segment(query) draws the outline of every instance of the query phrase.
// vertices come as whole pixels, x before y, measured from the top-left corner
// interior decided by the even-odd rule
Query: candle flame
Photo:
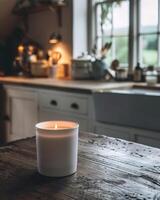
[[[18,51],[21,53],[23,53],[24,49],[24,46],[23,45],[19,45],[18,47]]]
[[[55,129],[58,129],[58,127],[56,123],[55,125]]]

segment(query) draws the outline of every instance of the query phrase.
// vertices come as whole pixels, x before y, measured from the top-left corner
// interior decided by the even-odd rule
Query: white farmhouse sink
[[[112,93],[128,94],[134,94],[145,95],[160,96],[160,92],[155,90],[144,89],[134,88],[123,88],[119,89],[115,89],[108,91]]]
[[[94,93],[94,99],[96,115],[96,120],[100,122],[102,122],[119,125],[134,127],[160,131],[160,92],[158,91],[144,89],[126,88],[116,89],[108,91],[98,92]]]

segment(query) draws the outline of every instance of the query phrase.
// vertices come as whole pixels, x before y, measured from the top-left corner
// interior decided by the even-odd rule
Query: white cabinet
[[[78,93],[58,91],[50,90],[39,90],[38,92],[39,112],[39,121],[54,120],[70,120],[78,122],[80,125],[80,130],[85,131],[90,131],[91,129],[92,120],[90,116],[90,106],[89,106],[91,99],[90,95],[80,94]]]
[[[78,122],[80,125],[80,130],[94,132],[98,134],[103,134],[112,137],[114,137],[132,141],[160,148],[160,133],[158,132],[141,129],[134,128],[130,127],[119,126],[111,124],[96,122],[95,118],[95,114],[92,94],[86,94],[75,92],[57,90],[49,89],[43,89],[27,87],[9,85],[5,84],[1,90],[2,91],[0,94],[1,99],[0,106],[1,110],[0,117],[0,127],[2,132],[5,126],[5,140],[8,142],[28,137],[35,135],[35,125],[37,122],[51,120],[70,120]],[[5,106],[5,113],[2,111]],[[4,91],[6,100],[1,98],[4,98]],[[1,142],[2,134],[1,132],[0,143]],[[6,105],[2,104],[6,101]]]
[[[86,97],[81,96],[83,95],[78,96],[74,94],[75,95],[65,95],[65,99],[63,105],[62,103],[62,108],[64,111],[72,113],[77,114],[88,116],[88,98]]]
[[[36,92],[33,91],[23,87],[5,86],[6,98],[7,101],[6,106],[6,116],[8,116],[8,120],[6,122],[6,141],[8,142],[28,137],[34,136],[35,134],[35,128],[34,128],[37,121],[37,97]]]
[[[62,103],[63,99],[61,98],[61,94],[58,92],[54,91],[42,90],[38,90],[38,100],[39,108],[42,109],[40,108],[45,108],[57,110],[60,110],[62,106]]]
[[[88,122],[85,118],[81,118],[80,116],[68,114],[64,112],[58,112],[52,109],[41,109],[39,113],[39,121],[55,120],[66,120],[78,122],[80,126],[80,130],[87,131],[89,130]]]
[[[131,140],[133,139],[132,134],[127,130],[125,128],[112,125],[100,123],[97,122],[95,126],[94,132],[98,134],[102,134],[110,137],[121,138],[119,139]]]
[[[5,100],[4,91],[2,86],[0,86],[0,144],[3,143],[5,136],[5,122],[7,119],[5,115]]]
[[[92,105],[92,99],[91,95],[87,94],[83,94],[76,92],[66,92],[58,90],[46,89],[41,89],[28,87],[8,85],[7,84],[3,86],[5,92],[6,102],[4,120],[5,118],[5,128],[6,126],[5,135],[5,141],[9,142],[12,141],[28,137],[35,135],[35,125],[37,122],[51,120],[69,120],[78,122],[80,126],[80,130],[85,131],[92,131],[93,124]]]
[[[151,146],[160,148],[160,132],[153,131],[149,130],[135,128],[129,127],[119,126],[111,124],[102,123],[96,122],[95,125],[94,132],[98,134],[103,134],[110,137],[113,137],[122,139],[132,141],[143,144]]]

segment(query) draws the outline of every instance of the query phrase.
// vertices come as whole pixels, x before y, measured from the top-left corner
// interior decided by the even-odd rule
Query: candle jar
[[[37,165],[39,173],[43,175],[54,177],[61,177],[73,174],[77,171],[77,166],[78,144],[78,132],[79,126],[77,123],[68,121],[49,121],[47,122],[42,122],[37,124],[36,127],[36,135],[37,157]]]

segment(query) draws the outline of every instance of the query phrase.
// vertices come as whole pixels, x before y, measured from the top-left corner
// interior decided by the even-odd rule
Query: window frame
[[[157,31],[147,32],[149,33],[143,32],[141,32],[140,29],[141,22],[140,19],[141,11],[140,13],[141,6],[140,8],[141,0],[137,0],[137,6],[136,4],[137,8],[137,36],[136,40],[137,44],[137,62],[141,62],[141,43],[140,38],[143,36],[156,35],[157,37],[158,42],[157,53],[157,60],[158,66],[154,66],[160,68],[160,1],[158,1],[158,20]],[[148,66],[144,66],[144,68],[146,67]]]
[[[113,34],[113,25],[111,29],[111,34],[109,35],[99,36],[98,33],[97,28],[98,26],[96,17],[98,6],[105,3],[109,3],[111,4],[115,2],[117,0],[103,0],[105,1],[97,2],[95,4],[95,11],[94,9],[95,15],[95,39],[96,43],[95,41],[96,45],[97,45],[98,38],[106,37],[110,37],[113,41],[113,38],[128,37],[128,51],[129,53],[129,45],[130,47],[129,43],[130,39],[129,40],[130,24],[130,19],[129,21],[128,34],[124,34],[116,35]],[[130,57],[128,53],[128,63],[128,64],[124,63],[121,64],[125,67],[128,67],[129,68],[129,57]],[[130,17],[130,0],[122,0],[124,1],[128,1],[129,3],[129,19]]]
[[[150,35],[147,33],[140,33],[140,1],[142,0],[128,0],[129,2],[129,32],[128,53],[128,66],[129,74],[132,74],[135,66],[136,66],[136,63],[140,61],[140,36],[143,35]],[[95,44],[95,40],[97,44],[97,40],[98,37],[96,28],[97,30],[96,9],[97,5],[107,2],[112,3],[116,0],[106,0],[99,2],[95,2],[95,0],[93,0],[92,3],[92,9],[93,7],[93,2],[94,4],[94,32],[92,35],[94,39],[94,42],[92,42],[92,45],[90,43],[90,47],[92,46]],[[160,1],[158,1],[158,31],[152,32],[157,35],[158,39],[158,46],[157,50],[158,58],[158,66],[154,66],[160,68]],[[93,21],[93,16],[92,19]]]

